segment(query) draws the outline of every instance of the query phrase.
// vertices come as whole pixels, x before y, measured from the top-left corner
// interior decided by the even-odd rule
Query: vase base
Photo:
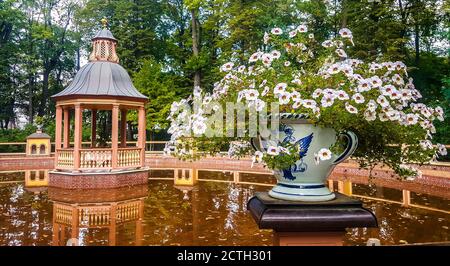
[[[335,198],[335,194],[328,189],[328,188],[324,186],[318,185],[318,188],[303,188],[285,187],[287,186],[282,184],[278,184],[267,193],[272,197],[278,199],[293,201],[307,201],[312,202],[333,200]]]

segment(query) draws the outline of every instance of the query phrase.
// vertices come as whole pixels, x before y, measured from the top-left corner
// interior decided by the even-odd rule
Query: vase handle
[[[259,134],[257,137],[253,137],[250,139],[250,143],[254,150],[256,151],[265,152],[265,150],[263,146],[261,137]]]
[[[343,136],[345,136],[347,139],[347,146],[344,152],[338,156],[338,158],[332,163],[334,164],[338,164],[342,162],[352,155],[356,149],[358,145],[358,139],[356,135],[356,134],[351,131],[347,131],[340,134],[338,135]]]

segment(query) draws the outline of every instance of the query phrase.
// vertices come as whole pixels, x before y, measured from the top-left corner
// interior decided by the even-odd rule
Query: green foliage
[[[176,79],[172,73],[168,73],[162,72],[162,65],[154,60],[151,59],[141,61],[142,66],[139,72],[136,73],[133,80],[137,89],[145,95],[149,97],[149,102],[147,105],[147,120],[148,128],[155,129],[157,130],[168,126],[167,118],[169,114],[171,103],[175,100],[184,95],[176,83]]]

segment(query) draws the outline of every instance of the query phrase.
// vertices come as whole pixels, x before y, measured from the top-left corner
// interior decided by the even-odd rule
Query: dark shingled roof
[[[141,94],[134,86],[126,70],[120,65],[116,63],[104,61],[91,61],[79,70],[71,84],[62,91],[52,96],[53,97],[74,96],[98,95],[96,96],[116,96],[129,97],[143,99],[148,99],[145,95]]]
[[[108,29],[102,29],[97,32],[97,33],[92,39],[92,40],[99,39],[109,39],[117,41],[117,40]]]
[[[36,132],[32,134],[27,137],[27,139],[49,139],[51,138],[48,134],[40,132]]]

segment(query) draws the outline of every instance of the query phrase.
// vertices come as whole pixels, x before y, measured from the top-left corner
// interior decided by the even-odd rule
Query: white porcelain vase
[[[302,115],[280,114],[279,143],[289,142],[294,143],[299,146],[300,159],[288,169],[272,169],[277,179],[277,184],[270,190],[269,195],[274,198],[293,201],[326,201],[334,199],[335,195],[325,186],[325,181],[336,165],[345,160],[354,152],[357,147],[358,141],[357,137],[352,131],[344,132],[337,135],[334,129],[328,128],[321,128],[310,123],[307,119],[299,118]],[[315,160],[315,154],[322,148],[330,148],[337,140],[337,136],[344,136],[347,140],[347,146],[342,154],[337,155],[333,154],[330,160],[322,160],[317,164]],[[259,137],[251,139],[253,148],[262,151],[267,149],[268,141]]]

